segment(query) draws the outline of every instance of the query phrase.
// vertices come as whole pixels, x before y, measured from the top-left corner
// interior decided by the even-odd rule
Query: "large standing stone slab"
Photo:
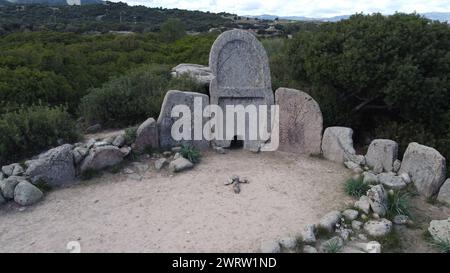
[[[444,182],[446,177],[446,160],[438,151],[433,148],[418,144],[419,143],[412,142],[408,146],[405,152],[399,173],[407,173],[410,177],[420,194],[426,197],[430,197],[437,193]]]
[[[267,55],[262,45],[253,34],[247,31],[241,30],[231,30],[223,33],[216,39],[211,49],[209,61],[209,65],[215,77],[210,84],[211,104],[219,105],[222,109],[224,113],[223,124],[227,123],[226,114],[226,105],[241,105],[245,107],[252,105],[256,106],[263,105],[267,105],[269,110],[271,105],[275,102],[271,86],[270,72]],[[247,114],[245,121],[245,135],[236,135],[231,138],[227,136],[226,129],[223,130],[223,140],[216,140],[214,141],[217,146],[226,147],[230,146],[232,139],[236,137],[244,142],[244,148],[251,150],[258,150],[264,141],[265,142],[264,136],[258,135],[256,139],[251,139],[248,132],[249,126],[249,118]],[[267,120],[270,122],[270,115]]]
[[[199,102],[198,108],[202,111],[209,103],[209,97],[203,94],[192,92],[187,92],[175,90],[171,90],[166,93],[161,109],[161,112],[157,122],[159,133],[159,143],[162,148],[168,148],[181,145],[181,144],[190,145],[202,150],[209,148],[209,141],[205,139],[202,131],[208,119],[203,116],[201,124],[198,124],[198,128],[194,128],[195,124],[194,122],[195,118],[194,110],[195,106],[194,103],[195,101]],[[172,117],[172,109],[178,105],[183,105],[189,107],[191,118],[190,126],[187,128],[183,128],[183,130],[188,130],[192,140],[175,140],[172,136],[172,127],[176,121],[184,117]],[[201,136],[200,140],[194,140],[194,130],[200,130]]]
[[[75,164],[72,151],[73,145],[66,144],[50,150],[45,153],[40,155],[37,159],[28,161],[25,163],[28,167],[24,175],[31,178],[31,182],[35,183],[42,180],[51,186],[60,186],[68,184],[74,181],[76,172],[75,171]]]
[[[159,148],[159,140],[158,127],[156,122],[153,118],[149,118],[139,126],[136,132],[136,137],[135,141],[132,146],[133,150],[138,154],[143,152],[148,147],[154,148]]]
[[[366,156],[366,164],[373,169],[375,173],[388,172],[393,171],[394,167],[394,163],[397,158],[398,154],[398,146],[397,142],[387,139],[375,139],[370,143]]]
[[[280,138],[279,150],[303,154],[321,154],[321,141],[323,126],[323,117],[319,105],[311,96],[304,92],[298,90],[285,88],[278,88],[275,93],[275,100],[280,109],[279,130]]]
[[[346,161],[354,161],[350,159],[355,156],[355,150],[353,146],[353,141],[352,137],[353,135],[353,131],[351,128],[343,127],[329,127],[325,129],[322,141],[322,149],[323,155],[326,159],[337,162],[343,163]]]

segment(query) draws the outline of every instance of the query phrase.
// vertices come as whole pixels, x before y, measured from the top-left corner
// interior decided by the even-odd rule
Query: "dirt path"
[[[334,163],[314,158],[296,156],[284,153],[267,153],[255,154],[244,151],[233,151],[225,155],[209,152],[204,155],[201,163],[192,170],[171,176],[166,171],[158,172],[153,169],[153,160],[145,161],[152,167],[144,173],[141,181],[136,180],[137,174],[128,175],[121,173],[105,173],[101,176],[64,189],[55,190],[47,194],[45,199],[36,206],[22,210],[10,203],[0,209],[0,252],[67,252],[66,246],[69,241],[76,240],[80,242],[82,252],[253,252],[258,250],[261,239],[273,239],[298,232],[303,225],[316,222],[323,214],[335,208],[342,208],[349,199],[343,192],[343,181],[351,175],[344,167]],[[251,183],[242,186],[240,195],[233,193],[231,186],[224,186],[224,182],[232,174],[249,177]]]

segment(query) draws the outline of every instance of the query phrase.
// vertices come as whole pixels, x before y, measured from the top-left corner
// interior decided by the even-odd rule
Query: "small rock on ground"
[[[281,250],[280,245],[278,242],[274,241],[265,241],[261,243],[260,251],[263,253],[280,253]]]

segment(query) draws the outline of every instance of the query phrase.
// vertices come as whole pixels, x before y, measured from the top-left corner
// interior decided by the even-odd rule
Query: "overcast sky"
[[[450,12],[450,0],[120,0],[131,5],[143,5],[151,7],[156,7],[175,8],[216,12],[224,11],[241,15],[254,15],[269,14],[283,16],[329,17],[339,15],[346,15],[361,12],[367,13],[380,12],[384,14],[391,14],[397,11],[404,12],[416,12],[420,13],[427,12]],[[119,2],[119,0],[113,0],[112,1]]]

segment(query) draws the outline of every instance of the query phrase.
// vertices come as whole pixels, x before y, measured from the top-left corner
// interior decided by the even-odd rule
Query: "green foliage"
[[[450,106],[448,102],[450,95],[450,65],[450,29],[447,24],[429,20],[414,14],[395,14],[389,17],[378,14],[368,15],[356,14],[349,19],[334,23],[321,23],[316,30],[299,32],[287,45],[287,62],[284,72],[291,74],[285,78],[308,83],[310,93],[321,105],[325,126],[337,125],[350,126],[361,135],[356,135],[357,141],[362,139],[362,134],[379,137],[372,128],[381,128],[387,125],[393,130],[385,130],[385,136],[406,144],[411,139],[423,139],[422,144],[434,146],[445,156],[450,157]]]
[[[201,155],[200,153],[195,147],[186,145],[182,145],[181,148],[180,153],[183,157],[187,159],[193,163],[198,163],[200,160]]]
[[[186,35],[186,32],[184,24],[178,19],[174,18],[170,18],[161,25],[161,35],[163,39],[167,42],[173,42],[181,38]]]
[[[66,142],[74,142],[78,140],[80,135],[75,123],[64,107],[31,106],[33,107],[23,107],[16,111],[6,113],[0,116],[0,157],[3,162],[14,161],[22,158],[42,151],[50,147],[58,145],[58,141],[62,140]]]
[[[391,219],[397,215],[405,215],[409,216],[411,215],[410,210],[411,209],[410,198],[409,194],[407,192],[395,191],[394,190],[393,194],[388,194],[387,209],[387,216],[390,220]]]
[[[380,237],[369,237],[375,241],[379,242],[380,243],[382,247],[382,251],[385,253],[397,253],[401,252],[402,248],[402,239],[400,234],[394,229],[389,233],[384,236]]]
[[[325,252],[328,253],[336,253],[340,252],[343,247],[338,237],[336,237],[329,240],[326,243],[325,242],[323,247]]]
[[[450,242],[448,240],[436,239],[438,240],[434,240],[434,242],[432,244],[438,248],[442,253],[450,253]]]
[[[168,67],[164,66],[150,66],[134,70],[121,77],[112,80],[104,84],[101,88],[97,88],[90,90],[89,94],[82,98],[80,105],[80,112],[85,121],[89,124],[99,123],[107,127],[126,126],[126,125],[139,123],[149,117],[157,117],[166,92],[170,89],[174,87],[187,91],[204,91],[200,85],[193,79],[185,77],[178,79],[172,79]]]
[[[370,189],[369,185],[363,182],[363,178],[364,177],[360,176],[356,179],[352,178],[349,178],[345,183],[345,191],[348,195],[359,198],[360,197],[365,194]]]
[[[137,133],[138,126],[133,126],[135,127],[129,127],[125,129],[125,141],[126,145],[131,145],[135,141]]]

